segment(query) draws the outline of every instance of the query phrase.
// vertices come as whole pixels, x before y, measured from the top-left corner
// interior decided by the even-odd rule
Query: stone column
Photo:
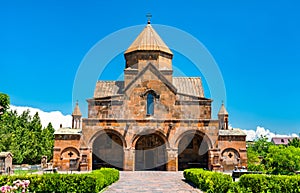
[[[167,171],[178,171],[178,149],[173,149],[169,148],[168,150],[167,148]]]
[[[88,171],[90,171],[92,170],[93,159],[92,161],[92,148],[88,147],[87,150],[87,157],[88,167],[87,165]]]
[[[92,170],[92,149],[87,147],[81,147],[79,148],[80,152],[80,164],[79,168],[80,166],[80,171],[88,171]]]
[[[240,159],[240,164],[239,162],[240,166],[244,166],[247,167],[247,149],[245,148],[241,148],[239,149]]]
[[[135,159],[135,149],[131,147],[129,148],[124,148],[124,153],[123,170],[126,171],[134,171],[135,169],[135,163],[134,165]]]
[[[210,149],[208,154],[209,158],[209,160],[208,164],[209,170],[218,171],[222,170],[221,169],[220,158],[220,149],[216,148],[214,149]]]

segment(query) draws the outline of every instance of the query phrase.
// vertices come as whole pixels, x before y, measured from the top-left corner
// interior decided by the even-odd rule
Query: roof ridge
[[[187,79],[190,78],[194,78],[201,79],[201,77],[195,77],[197,76],[193,77],[187,77],[181,76],[183,77],[173,77],[173,79],[176,78],[183,78]]]
[[[97,80],[97,82],[124,82],[124,80]]]

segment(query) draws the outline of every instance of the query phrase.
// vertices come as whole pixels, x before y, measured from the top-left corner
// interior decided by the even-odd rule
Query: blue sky
[[[224,1],[152,1],[148,0],[116,1],[16,1],[0,1],[0,91],[10,95],[12,104],[18,106],[29,106],[48,111],[58,110],[65,114],[70,114],[72,110],[72,92],[74,79],[78,68],[83,58],[96,43],[108,35],[123,28],[142,24],[146,24],[146,13],[152,12],[152,24],[161,24],[175,27],[190,33],[205,45],[216,61],[222,73],[226,87],[227,97],[227,109],[230,114],[230,121],[233,126],[245,129],[254,129],[259,125],[278,133],[288,134],[300,132],[300,102],[298,101],[300,93],[299,85],[300,81],[299,71],[300,57],[300,3],[296,1],[240,1],[236,0]],[[119,56],[111,62],[112,67],[107,69],[103,78],[117,79],[115,71],[122,72],[124,65],[123,57]],[[178,53],[175,53],[173,64],[180,67],[180,63],[189,62]],[[193,69],[186,69],[186,75],[195,76]],[[88,109],[86,105],[80,109]]]

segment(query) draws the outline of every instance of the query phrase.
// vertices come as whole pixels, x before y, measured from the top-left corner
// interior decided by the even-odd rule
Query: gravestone
[[[11,174],[12,172],[12,161],[13,155],[9,152],[0,152],[0,173],[3,174]]]
[[[47,161],[47,156],[42,156],[41,163],[41,168],[43,169],[48,168]]]

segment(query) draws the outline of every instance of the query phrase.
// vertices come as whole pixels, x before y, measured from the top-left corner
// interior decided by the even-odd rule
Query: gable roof
[[[0,157],[6,157],[10,155],[13,156],[11,152],[0,152]]]
[[[161,51],[171,55],[173,55],[173,53],[171,51],[161,38],[157,33],[152,27],[151,24],[147,24],[143,31],[142,31],[134,41],[125,52],[125,54],[136,51]]]
[[[187,95],[200,97],[202,98],[204,97],[204,93],[202,85],[202,82],[200,77],[173,77],[172,81],[173,85],[177,88],[177,93],[179,94],[183,94]]]
[[[273,137],[271,140],[271,142],[275,144],[276,145],[288,145],[289,141],[290,140],[294,140],[292,139],[296,137]]]
[[[111,96],[115,96],[118,95],[123,94],[124,86],[124,81],[98,81],[96,84],[95,90],[94,93],[94,98],[99,98]]]
[[[172,92],[177,93],[177,90],[172,83],[170,83],[168,79],[166,79],[164,75],[151,63],[148,63],[144,69],[137,74],[133,80],[124,88],[124,92],[130,88],[147,70],[149,70],[161,80]]]
[[[202,82],[200,77],[173,77],[171,85],[177,90],[177,94],[181,94],[186,95],[199,97],[203,98],[204,97],[204,93],[202,85]],[[94,98],[102,98],[107,97],[116,96],[124,94],[124,81],[98,81],[95,88],[94,93]]]

